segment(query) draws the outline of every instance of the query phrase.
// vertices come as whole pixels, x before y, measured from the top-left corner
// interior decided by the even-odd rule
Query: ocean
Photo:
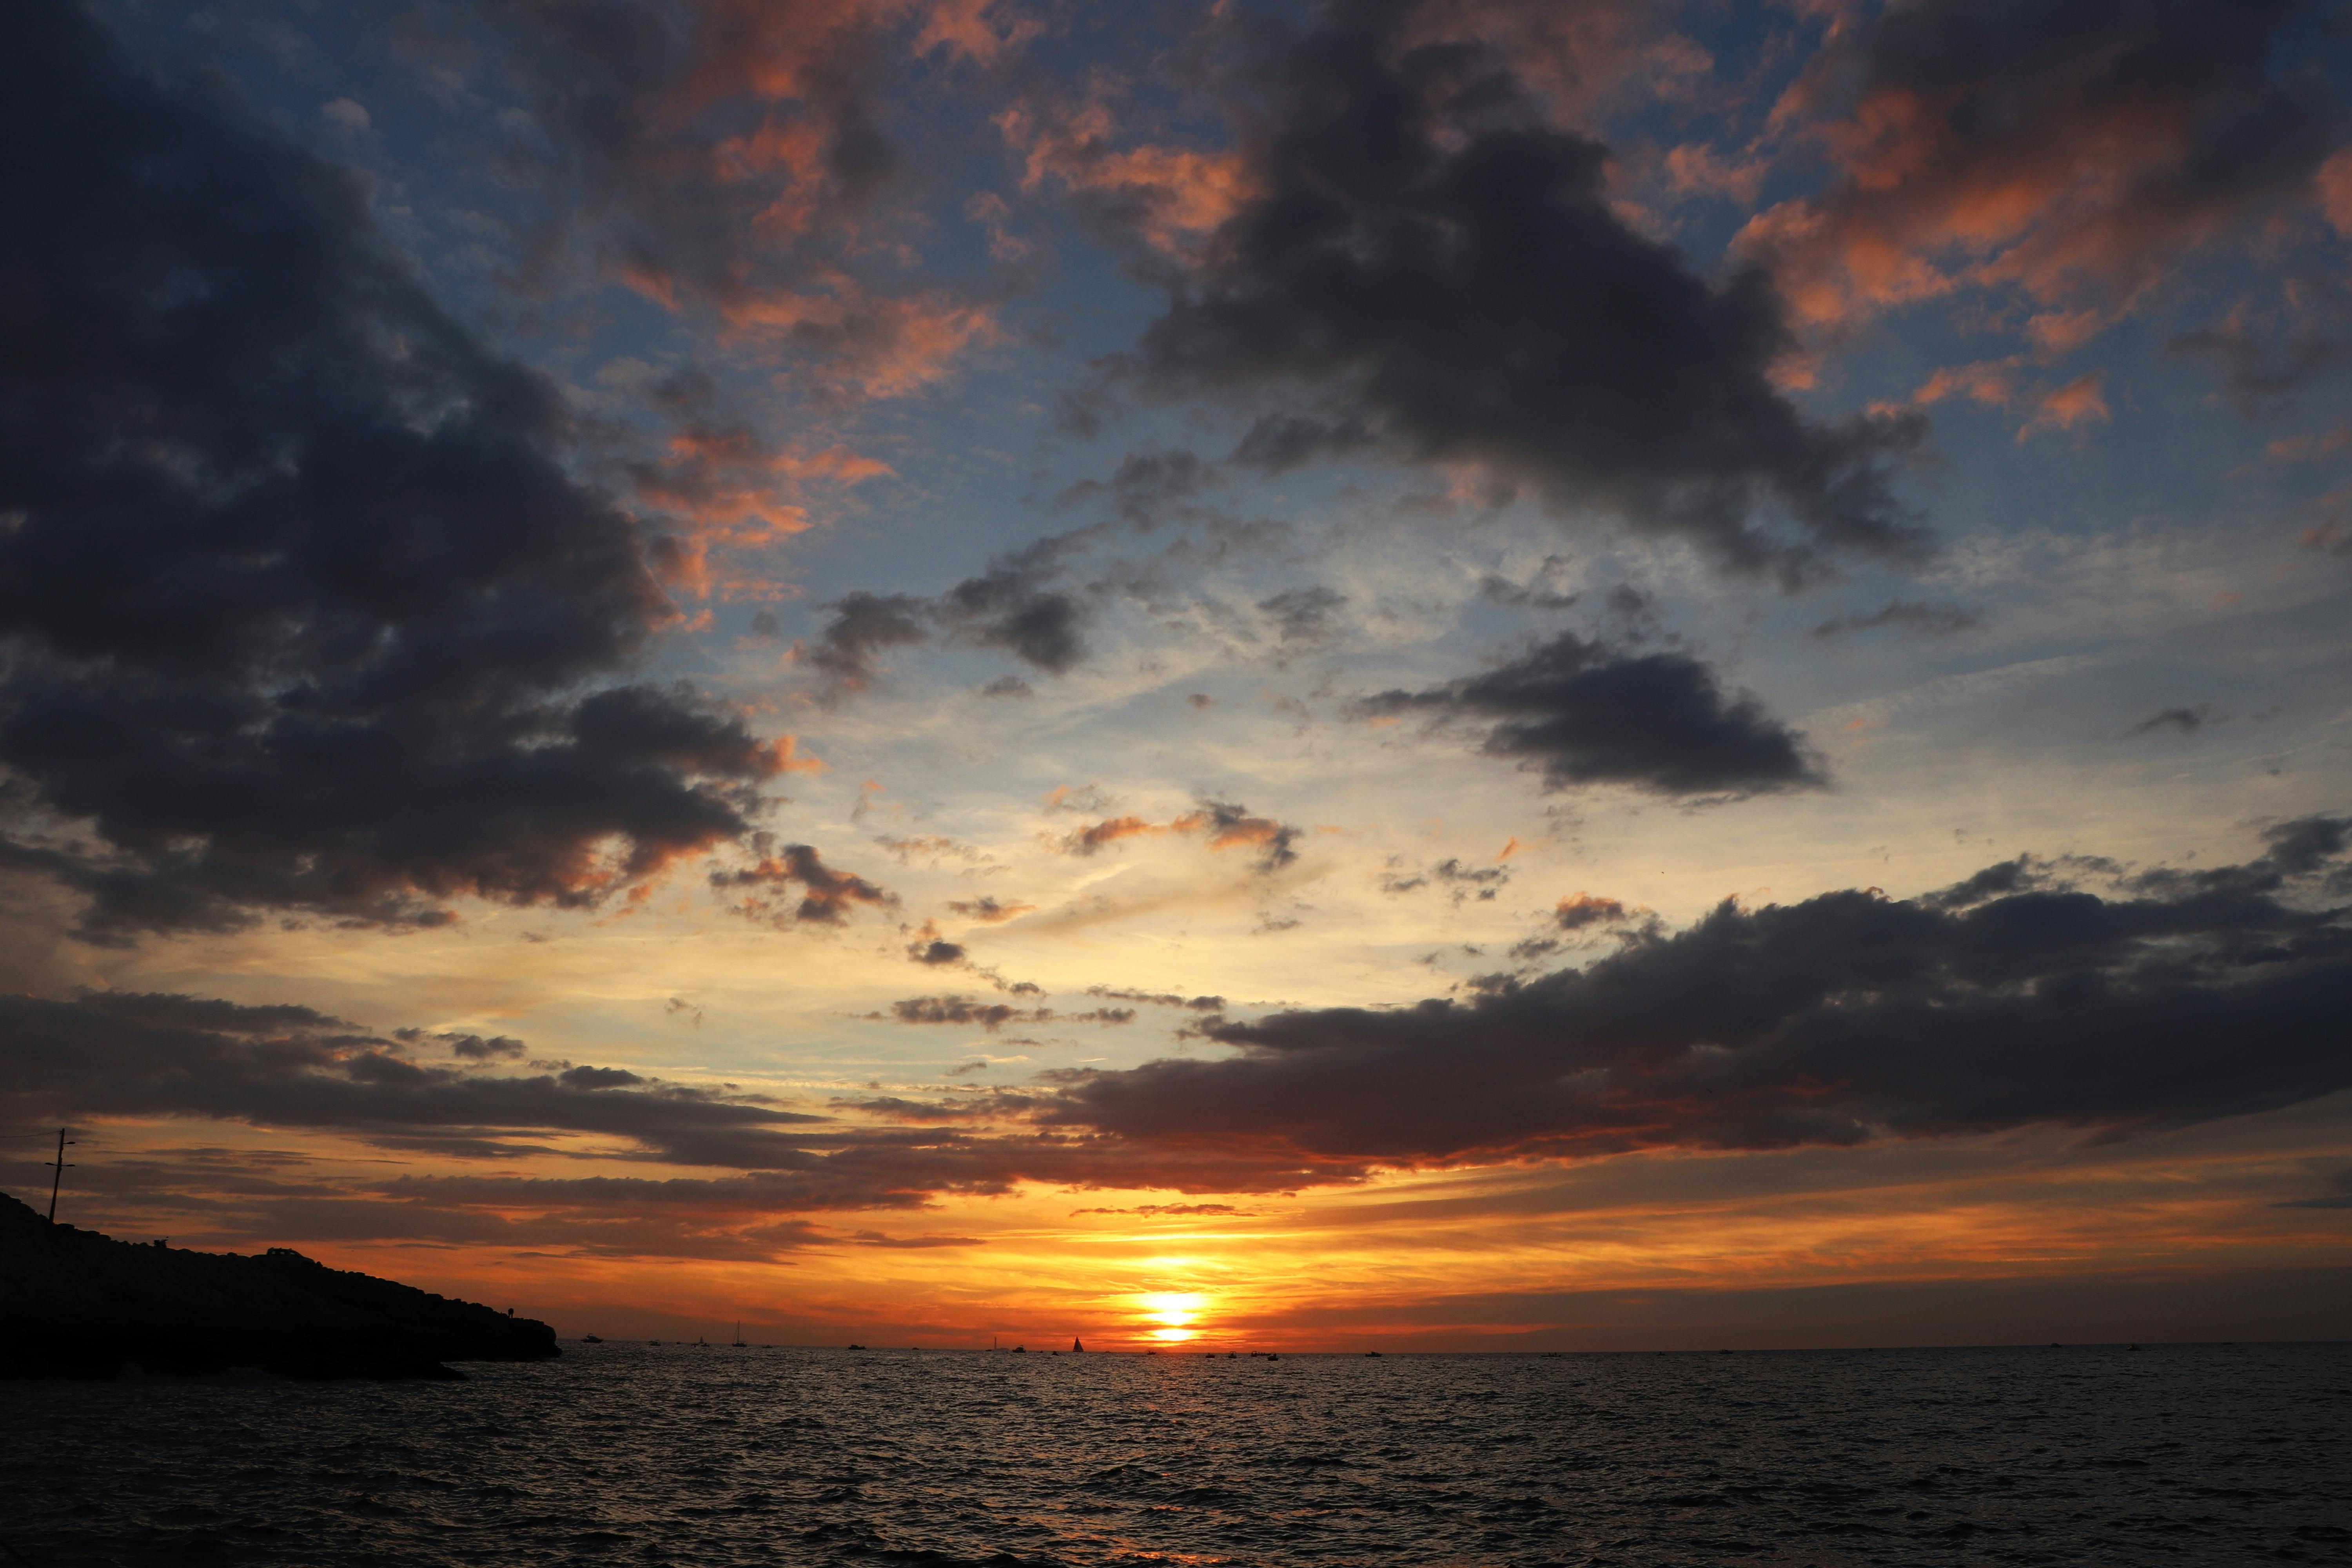
[[[1213,1357],[570,1344],[555,1363],[470,1365],[466,1383],[301,1384],[263,1378],[0,1385],[0,1563],[16,1565],[553,1563],[1059,1565],[2352,1563],[2352,1345],[2339,1343],[1654,1354]]]

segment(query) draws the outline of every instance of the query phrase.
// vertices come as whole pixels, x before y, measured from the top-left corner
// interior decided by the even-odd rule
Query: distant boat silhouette
[[[1011,1353],[1025,1353],[1025,1345],[1016,1345],[1013,1350]]]
[[[846,1348],[853,1351],[863,1351],[867,1348],[859,1343],[851,1343]]]
[[[1081,1341],[1074,1336],[1072,1352],[1084,1352],[1085,1348]]]
[[[583,1336],[582,1342],[586,1343],[599,1343],[603,1342],[600,1337],[593,1334]]]
[[[743,1340],[741,1332],[741,1322],[739,1319],[737,1324],[735,1337],[732,1342],[733,1348],[748,1348],[747,1342]]]

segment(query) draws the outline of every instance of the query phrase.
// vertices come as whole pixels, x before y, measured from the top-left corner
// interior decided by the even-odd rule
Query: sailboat
[[[1072,1350],[1074,1353],[1082,1353],[1085,1349],[1080,1340],[1074,1336]]]
[[[741,1320],[737,1321],[735,1338],[732,1342],[732,1348],[748,1348],[747,1342],[743,1338],[741,1332]]]

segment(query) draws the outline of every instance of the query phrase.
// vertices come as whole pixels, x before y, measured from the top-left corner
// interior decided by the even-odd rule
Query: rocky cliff
[[[335,1270],[283,1247],[253,1258],[128,1243],[68,1226],[50,1226],[33,1208],[0,1194],[0,1377],[110,1377],[132,1367],[157,1373],[205,1373],[246,1367],[296,1377],[457,1377],[446,1361],[538,1361],[561,1354],[551,1327],[361,1273]]]

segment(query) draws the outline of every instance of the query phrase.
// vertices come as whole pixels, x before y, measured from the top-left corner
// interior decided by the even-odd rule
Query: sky
[[[605,1335],[1037,1347],[1539,1350],[2340,1337],[2352,1289],[2352,9],[2292,0],[1657,0],[1100,5],[1082,0],[26,0],[0,82],[0,1186],[43,1205],[58,1127],[74,1137],[58,1217],[135,1240],[307,1254]]]

